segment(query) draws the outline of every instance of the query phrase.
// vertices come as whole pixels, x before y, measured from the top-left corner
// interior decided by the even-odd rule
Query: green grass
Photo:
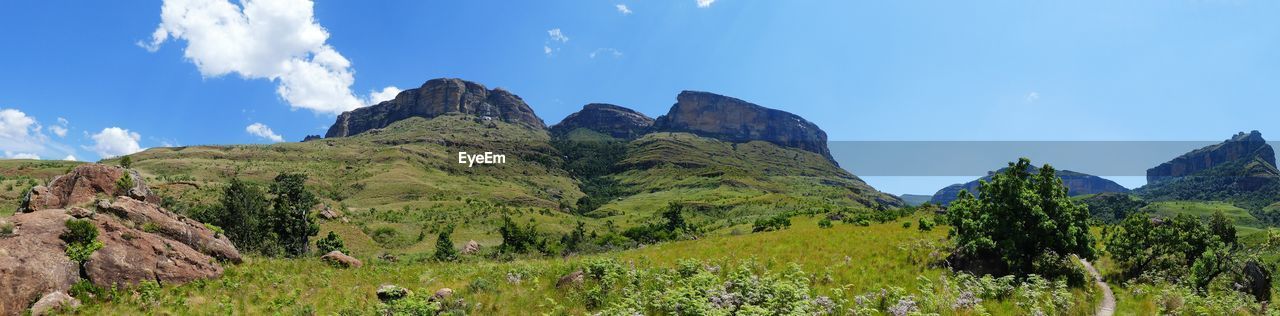
[[[12,215],[16,210],[21,199],[28,189],[33,186],[46,183],[55,177],[66,173],[73,167],[82,163],[79,162],[63,161],[19,160],[0,160],[0,217]]]
[[[1257,232],[1259,228],[1265,227],[1264,223],[1260,221],[1246,210],[1238,207],[1230,203],[1213,201],[1160,201],[1153,202],[1143,209],[1153,213],[1168,216],[1174,216],[1180,214],[1185,214],[1194,216],[1205,219],[1219,211],[1223,212],[1237,227],[1239,233],[1243,235],[1248,233]]]
[[[78,312],[85,314],[128,314],[144,312],[158,314],[292,314],[299,313],[332,314],[346,312],[366,314],[380,304],[373,293],[381,284],[395,284],[426,293],[445,287],[454,289],[471,307],[471,313],[487,315],[522,315],[550,313],[582,314],[594,312],[599,308],[586,308],[584,289],[556,288],[558,278],[592,260],[613,259],[641,273],[665,273],[685,259],[697,259],[726,271],[747,261],[762,271],[782,271],[794,262],[806,273],[813,296],[851,296],[897,286],[919,295],[923,291],[915,286],[921,276],[936,281],[952,273],[929,265],[931,252],[945,239],[945,227],[928,232],[902,228],[898,221],[864,227],[842,224],[826,230],[817,227],[817,218],[796,217],[792,227],[781,231],[734,236],[721,236],[655,245],[640,249],[581,257],[522,260],[509,262],[475,261],[460,263],[391,263],[364,256],[366,267],[355,269],[333,268],[316,259],[276,259],[252,258],[242,265],[229,266],[223,278],[175,286],[166,285],[153,302],[143,302],[134,295],[121,295],[116,300],[90,302]],[[1069,314],[1089,314],[1095,301],[1092,291],[1081,289],[1073,291],[1075,306]],[[999,315],[1028,314],[1013,302],[987,300],[983,304],[987,311]],[[509,282],[508,274],[524,275],[519,283]]]

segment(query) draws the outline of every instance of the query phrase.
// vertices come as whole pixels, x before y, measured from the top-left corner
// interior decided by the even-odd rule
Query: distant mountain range
[[[1064,184],[1068,189],[1068,195],[1073,196],[1111,192],[1129,192],[1128,189],[1110,180],[1088,174],[1067,170],[1056,170],[1056,174],[1062,179]],[[990,181],[993,175],[1003,171],[1008,168],[1002,168],[978,179],[962,184],[953,184],[942,189],[933,195],[929,202],[940,205],[947,205],[956,199],[960,191],[967,191],[977,196],[980,181]],[[1032,166],[1028,171],[1032,173],[1037,173],[1039,168]]]

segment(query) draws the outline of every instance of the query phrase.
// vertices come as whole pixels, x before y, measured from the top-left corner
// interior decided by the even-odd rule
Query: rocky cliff
[[[616,138],[627,139],[634,139],[644,134],[654,123],[654,119],[628,108],[610,104],[592,103],[584,106],[582,110],[569,115],[559,123],[551,127],[552,135],[563,135],[580,128],[586,129],[606,134]]]
[[[654,130],[665,132],[686,132],[732,142],[741,142],[760,140],[783,146],[801,149],[819,154],[834,162],[827,146],[827,136],[825,132],[812,123],[794,114],[761,106],[738,99],[706,92],[684,91],[677,96],[677,102],[666,115],[659,117],[654,124]]]
[[[1073,196],[1111,192],[1126,193],[1130,190],[1110,180],[1087,174],[1066,170],[1056,170],[1056,174],[1063,180],[1063,184],[1068,188],[1068,195]],[[946,205],[955,200],[961,190],[965,190],[977,196],[980,181],[990,181],[992,176],[996,173],[1003,172],[1004,168],[990,173],[984,177],[967,183],[950,185],[936,192],[930,200],[932,204]],[[1037,173],[1039,168],[1033,167],[1028,172]]]
[[[1249,133],[1239,133],[1224,142],[1195,150],[1153,168],[1147,170],[1147,182],[1151,184],[1186,176],[1230,162],[1242,159],[1257,159],[1275,167],[1274,151],[1266,142],[1259,131],[1253,131]]]
[[[343,137],[355,135],[373,129],[385,127],[395,122],[411,117],[431,118],[448,113],[460,113],[474,115],[484,119],[493,119],[544,130],[545,124],[520,97],[502,89],[488,89],[480,84],[459,79],[443,78],[429,80],[419,88],[402,91],[392,100],[340,114],[335,123],[328,131],[324,137]]]

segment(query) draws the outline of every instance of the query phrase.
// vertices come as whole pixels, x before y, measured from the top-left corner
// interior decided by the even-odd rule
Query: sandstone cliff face
[[[678,95],[677,102],[666,115],[660,117],[655,121],[654,130],[666,132],[686,132],[733,142],[744,142],[754,140],[766,141],[782,146],[797,148],[820,154],[833,161],[827,145],[827,134],[814,124],[794,114],[757,105],[738,99],[706,92],[684,91]]]
[[[128,287],[143,281],[157,281],[163,283],[178,283],[219,276],[224,272],[217,260],[239,263],[243,259],[228,239],[196,221],[173,213],[159,206],[140,176],[135,172],[117,167],[98,164],[76,166],[69,174],[57,178],[45,186],[37,186],[25,197],[26,203],[19,213],[9,218],[16,228],[12,235],[0,237],[0,298],[0,315],[16,315],[27,309],[29,303],[49,293],[57,291],[65,292],[82,277],[101,287],[121,286]],[[60,237],[66,230],[66,221],[73,218],[89,220],[100,231],[97,240],[104,245],[81,264],[70,260],[65,253],[66,244]],[[118,180],[127,175],[132,177],[133,186],[128,188],[117,187]]]
[[[1068,188],[1068,195],[1073,196],[1113,192],[1124,193],[1130,190],[1110,180],[1092,175],[1066,170],[1056,170],[1056,175],[1063,180],[1063,184]],[[990,181],[993,174],[1006,170],[1001,169],[979,179],[967,183],[950,185],[940,190],[930,199],[930,203],[942,205],[947,205],[956,199],[961,190],[965,190],[977,197],[980,180]],[[1038,168],[1033,167],[1028,171],[1034,174],[1038,172]]]
[[[394,99],[371,106],[342,113],[324,137],[343,137],[355,135],[373,129],[385,127],[395,122],[411,117],[431,118],[448,113],[461,113],[523,125],[533,128],[544,129],[546,125],[521,98],[503,89],[488,89],[480,84],[459,79],[444,78],[429,80],[419,88],[402,91]]]
[[[1190,152],[1153,168],[1147,170],[1147,180],[1148,184],[1166,181],[1185,176],[1223,164],[1241,159],[1259,159],[1271,166],[1275,166],[1274,150],[1266,142],[1259,131],[1253,131],[1249,133],[1239,133],[1222,143],[1204,147]]]
[[[628,108],[610,104],[592,103],[584,106],[582,110],[569,115],[563,120],[551,128],[552,135],[564,135],[578,128],[582,128],[606,134],[616,138],[627,139],[634,139],[644,134],[654,123],[654,119]]]

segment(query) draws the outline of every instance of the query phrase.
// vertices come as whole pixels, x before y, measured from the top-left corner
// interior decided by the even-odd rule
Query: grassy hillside
[[[1264,223],[1256,218],[1246,210],[1227,202],[1207,201],[1160,201],[1149,204],[1142,210],[1170,217],[1180,214],[1187,214],[1206,219],[1217,211],[1223,212],[1237,227],[1239,234],[1243,235],[1256,232],[1265,227]]]
[[[23,195],[30,188],[36,185],[46,183],[55,177],[66,173],[80,162],[62,161],[15,160],[0,160],[0,217],[7,216],[14,213]]]
[[[244,264],[229,268],[224,278],[151,290],[142,295],[121,295],[114,300],[93,302],[79,312],[87,314],[127,314],[144,312],[160,314],[321,314],[368,315],[380,307],[374,291],[382,284],[397,284],[428,296],[440,287],[454,289],[461,308],[474,315],[582,314],[609,311],[641,302],[656,303],[644,313],[664,314],[660,306],[676,307],[682,295],[700,295],[704,293],[682,291],[702,286],[716,287],[747,272],[762,286],[807,297],[795,299],[814,311],[829,303],[831,310],[844,314],[851,309],[876,307],[881,297],[888,297],[892,306],[907,298],[923,310],[940,308],[943,315],[977,315],[971,308],[952,309],[964,278],[928,264],[945,236],[945,228],[926,233],[894,222],[863,227],[841,223],[830,229],[818,228],[817,218],[797,217],[789,230],[676,242],[616,253],[558,259],[519,260],[511,262],[394,263],[363,256],[365,268],[339,270],[314,259],[288,260],[254,258]],[[996,315],[1028,314],[1048,298],[1028,291],[1005,299],[982,299],[981,309]],[[1066,291],[1063,314],[1082,315],[1091,313],[1096,298],[1087,290]],[[584,267],[588,274],[582,285],[557,287],[559,277]]]

